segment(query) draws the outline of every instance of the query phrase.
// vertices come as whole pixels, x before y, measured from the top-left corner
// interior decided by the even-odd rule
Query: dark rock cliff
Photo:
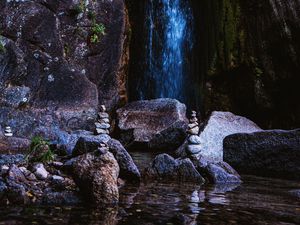
[[[266,128],[292,128],[300,126],[300,107],[299,100],[300,94],[299,90],[300,80],[299,72],[300,58],[300,46],[299,42],[300,36],[300,0],[267,0],[263,1],[257,0],[232,0],[212,1],[205,0],[201,1],[193,1],[193,5],[197,19],[196,24],[199,29],[196,34],[198,38],[196,53],[200,56],[199,64],[195,66],[199,72],[202,85],[202,109],[207,115],[213,110],[226,110],[247,116]]]
[[[108,1],[58,0],[38,0],[34,1],[0,1],[0,30],[1,34],[0,67],[0,122],[1,126],[10,125],[18,136],[29,136],[37,126],[60,128],[64,130],[89,129],[89,125],[95,117],[99,104],[105,104],[110,110],[117,107],[120,102],[126,100],[125,84],[128,55],[126,44],[128,28],[127,16],[123,0]]]

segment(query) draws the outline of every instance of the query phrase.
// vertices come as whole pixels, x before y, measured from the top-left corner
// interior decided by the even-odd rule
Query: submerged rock
[[[210,180],[213,184],[222,184],[237,183],[241,183],[241,180],[238,174],[234,172],[232,172],[232,168],[228,165],[224,166],[220,165],[220,163],[217,164],[211,163],[207,166],[206,170]]]
[[[107,153],[99,156],[90,153],[77,157],[72,165],[73,169],[73,177],[81,192],[86,198],[89,202],[99,206],[114,204],[118,203],[119,197],[118,185],[117,182],[119,174],[119,166],[112,153],[108,152]]]
[[[296,130],[287,131],[279,130],[272,130],[247,134],[234,134],[225,138],[224,143],[224,160],[229,163],[239,171],[245,173],[257,175],[285,178],[300,179],[300,129]]]
[[[108,142],[109,150],[113,154],[119,165],[120,169],[120,178],[124,179],[128,181],[138,181],[141,179],[141,175],[139,170],[130,155],[119,141],[114,139],[112,139]]]
[[[149,149],[162,150],[176,150],[183,142],[186,136],[187,125],[188,123],[186,116],[186,109],[185,105],[174,99],[156,99],[156,100],[132,102],[117,111],[118,128],[119,128],[122,143],[132,148],[141,145]]]
[[[163,154],[156,156],[156,157],[153,161],[150,167],[146,169],[146,175],[152,178],[165,180],[166,181],[170,180],[174,181],[185,182],[190,182],[199,184],[203,184],[205,180],[204,179],[196,169],[190,159],[175,159],[167,154]]]
[[[223,139],[227,136],[231,134],[238,133],[250,133],[262,130],[254,123],[246,118],[239,116],[237,116],[229,112],[216,112],[215,110],[212,114],[206,124],[203,131],[199,134],[200,140],[199,140],[201,148],[198,155],[204,157],[208,160],[215,162],[219,162],[223,161]]]

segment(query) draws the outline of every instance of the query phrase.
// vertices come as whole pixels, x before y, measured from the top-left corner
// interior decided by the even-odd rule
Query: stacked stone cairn
[[[110,122],[108,113],[106,111],[106,107],[103,105],[100,106],[100,111],[98,114],[97,122],[95,124],[96,129],[95,130],[95,135],[108,134],[109,136],[110,130]],[[101,142],[99,148],[98,146],[98,151],[99,155],[102,155],[108,152],[109,150],[107,143],[103,142]]]
[[[5,130],[4,131],[4,136],[8,137],[12,137],[13,135],[13,134],[12,130],[10,126],[6,126]]]
[[[95,124],[96,128],[95,133],[95,135],[108,134],[110,133],[110,122],[108,113],[106,111],[106,107],[103,105],[101,105],[100,108],[100,112],[98,114],[98,118],[96,123]]]
[[[201,149],[200,143],[201,145],[201,140],[199,136],[199,132],[200,130],[197,117],[197,113],[194,111],[192,111],[191,118],[189,121],[188,129],[187,134],[188,132],[188,144],[186,148],[186,152],[190,155],[195,155],[199,153],[200,153]]]

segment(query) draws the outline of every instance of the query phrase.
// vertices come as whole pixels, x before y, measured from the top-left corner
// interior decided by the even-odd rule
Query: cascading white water
[[[145,68],[143,77],[138,84],[139,96],[140,99],[153,98],[173,98],[184,101],[185,95],[184,86],[185,88],[185,80],[188,79],[186,73],[188,65],[187,55],[188,55],[192,48],[192,13],[189,5],[189,1],[183,0],[148,0],[146,6],[146,20],[145,27],[147,35],[147,39],[145,45],[146,54],[145,57]]]

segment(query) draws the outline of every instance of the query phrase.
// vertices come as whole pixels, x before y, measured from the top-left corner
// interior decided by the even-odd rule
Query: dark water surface
[[[120,205],[115,208],[108,208],[105,210],[98,210],[83,206],[69,207],[4,207],[0,206],[0,224],[101,224],[105,225],[116,224],[141,225],[146,224],[164,224],[168,225],[175,224],[214,224],[218,225],[223,224],[281,224],[285,225],[290,224],[300,224],[300,200],[290,194],[290,190],[300,189],[300,182],[295,182],[246,176],[243,177],[244,183],[239,186],[232,185],[222,186],[192,186],[185,184],[178,185],[174,184],[152,183],[144,183],[139,187],[126,187],[121,190]],[[133,156],[139,166],[145,167],[153,157],[150,153],[146,154],[133,153]]]

